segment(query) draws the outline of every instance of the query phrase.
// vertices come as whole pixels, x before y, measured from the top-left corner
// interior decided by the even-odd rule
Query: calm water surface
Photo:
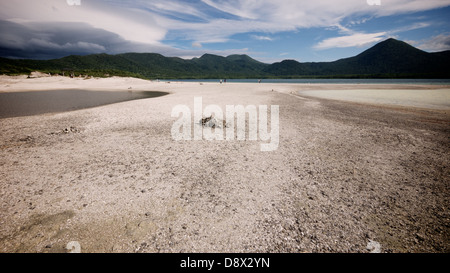
[[[169,94],[164,92],[148,91],[95,91],[73,90],[57,90],[55,91],[40,91],[22,92],[0,93],[0,118],[35,115],[39,114],[61,112],[69,111],[105,105],[126,101],[157,97]]]

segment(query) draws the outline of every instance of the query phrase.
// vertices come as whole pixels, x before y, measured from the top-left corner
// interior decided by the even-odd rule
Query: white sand
[[[450,110],[450,88],[444,88],[442,89],[368,89],[334,90],[323,90],[301,91],[299,93],[300,95],[311,96],[321,98],[349,101],[361,103],[365,103],[387,105],[407,106],[423,108],[428,108],[444,110]]]
[[[448,252],[448,179],[449,175],[448,114],[423,110],[410,112],[357,105],[298,96],[297,91],[359,89],[405,89],[403,86],[322,85],[153,82],[129,78],[92,79],[88,80],[53,77],[31,79],[1,76],[0,91],[51,90],[78,88],[86,90],[130,90],[169,91],[167,96],[126,102],[63,113],[0,119],[0,197],[0,252],[63,252],[68,242],[78,241],[83,252],[367,252],[366,247],[370,240],[380,242],[382,251],[399,252]],[[171,126],[177,118],[170,117],[174,105],[185,104],[192,109],[195,95],[203,97],[203,105],[216,104],[225,109],[225,105],[280,105],[280,146],[275,152],[260,152],[260,141],[174,141],[171,137]],[[442,87],[409,86],[408,89],[442,89]]]
[[[214,82],[199,83],[195,82],[178,82],[150,81],[134,78],[123,78],[119,77],[86,79],[82,78],[73,78],[58,76],[49,77],[43,76],[29,79],[25,76],[12,77],[0,75],[0,92],[73,89],[115,91],[131,90],[176,92],[180,91],[208,89],[214,92],[222,90],[229,90],[231,86],[236,89],[269,90],[278,92],[296,94],[321,98],[363,103],[404,106],[445,110],[450,109],[450,87],[434,85],[397,85],[393,84],[389,85],[333,84],[271,84],[233,83],[221,84]]]

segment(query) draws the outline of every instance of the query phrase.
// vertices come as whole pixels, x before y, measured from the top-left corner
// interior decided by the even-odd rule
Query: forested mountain
[[[313,62],[301,63],[294,60],[287,60],[271,64],[267,64],[257,61],[246,55],[232,55],[225,57],[209,54],[188,60],[175,57],[167,57],[154,53],[128,53],[115,55],[101,54],[96,54],[84,56],[68,56],[63,58],[50,60],[17,60],[0,58],[0,74],[24,74],[36,71],[61,74],[62,72],[95,76],[129,76],[152,79],[215,78],[306,78],[317,77],[366,78],[377,77],[396,78],[405,77],[438,78],[450,78],[450,51],[430,53],[420,50],[404,42],[389,38],[356,56],[331,62]]]

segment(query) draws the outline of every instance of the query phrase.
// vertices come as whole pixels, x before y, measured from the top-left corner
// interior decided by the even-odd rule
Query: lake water
[[[0,118],[34,115],[48,113],[62,112],[88,108],[120,102],[140,99],[151,98],[166,95],[166,92],[144,91],[116,91],[112,92],[104,91],[65,90],[57,90],[55,91],[40,91],[22,92],[0,93]]]
[[[418,84],[441,85],[450,85],[450,79],[261,79],[261,83],[268,83],[305,84]],[[192,82],[219,82],[221,79],[171,79],[169,80],[159,80],[162,81],[169,81]],[[258,83],[260,79],[227,79],[227,82],[234,83]]]

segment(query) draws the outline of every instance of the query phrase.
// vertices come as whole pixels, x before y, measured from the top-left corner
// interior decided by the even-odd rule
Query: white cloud
[[[0,1],[0,20],[23,24],[52,23],[56,27],[63,23],[85,24],[91,29],[103,30],[108,33],[118,35],[123,41],[130,42],[122,47],[147,50],[158,48],[166,51],[180,52],[176,49],[163,43],[167,40],[185,40],[196,50],[207,43],[219,43],[229,41],[233,35],[252,32],[259,33],[252,38],[267,41],[272,39],[271,34],[314,27],[339,27],[341,35],[346,36],[326,39],[315,46],[319,49],[328,48],[333,45],[340,47],[357,46],[380,40],[383,35],[379,33],[367,34],[355,33],[350,29],[357,24],[363,24],[365,17],[378,17],[433,9],[450,5],[450,0],[382,0],[380,6],[369,6],[366,0],[276,0],[203,0],[195,2],[176,0],[129,0],[125,1],[113,0],[82,0],[80,6],[69,6],[65,0],[16,0],[12,1]],[[91,48],[95,52],[108,47],[101,43],[88,40],[80,40],[69,43],[80,48]],[[63,44],[54,42],[50,36],[46,36],[44,31],[36,30],[34,38],[42,40],[41,45]],[[341,26],[344,19],[349,19],[351,23],[345,27]],[[21,41],[31,39],[26,37],[14,37]],[[360,21],[351,21],[357,17]],[[416,24],[416,28],[425,26]],[[117,43],[114,48],[119,48]]]
[[[431,39],[419,41],[413,43],[419,48],[426,51],[433,52],[437,52],[441,51],[450,50],[450,35],[449,33],[445,33],[435,36],[434,35]]]
[[[183,14],[203,18],[207,17],[207,15],[199,9],[192,5],[190,5],[185,2],[179,1],[181,2],[175,1],[160,1],[154,0],[152,1],[134,1],[135,3],[134,5],[138,7],[153,10],[163,14]],[[125,2],[123,1],[115,1],[118,3]],[[134,4],[129,4],[132,5]]]
[[[368,34],[362,33],[358,33],[351,35],[346,36],[329,38],[322,41],[313,47],[320,50],[332,48],[356,47],[360,47],[369,44],[380,41],[385,38],[386,32],[380,32],[378,33],[372,33]]]
[[[219,10],[242,18],[254,20],[257,19],[261,15],[257,11],[262,9],[259,8],[261,3],[266,1],[261,1],[249,0],[245,1],[233,0],[228,1],[216,0],[201,0],[206,4]]]
[[[192,47],[197,48],[202,48],[202,44],[198,42],[193,42],[192,45]]]
[[[374,43],[386,38],[390,37],[394,37],[396,33],[399,33],[427,27],[432,24],[429,22],[419,22],[407,26],[390,30],[385,32],[371,33],[364,33],[352,31],[352,30],[339,24],[335,26],[341,31],[339,32],[347,35],[339,37],[334,37],[326,39],[316,44],[313,48],[319,50],[333,48],[359,47]]]
[[[384,0],[380,6],[374,6],[368,5],[366,0],[336,0],[332,1],[326,0],[280,0],[276,1],[270,0],[201,0],[205,3],[217,9],[242,18],[242,21],[250,20],[259,23],[274,23],[268,31],[272,29],[276,31],[282,28],[289,29],[307,27],[320,27],[334,25],[338,24],[342,19],[354,15],[385,16],[395,14],[401,14],[432,9],[450,5],[450,0]]]
[[[418,29],[423,28],[425,28],[430,26],[433,24],[430,22],[419,22],[417,23],[416,23],[403,27],[391,30],[390,33],[397,33],[409,31]]]
[[[339,25],[342,19],[355,15],[382,16],[426,10],[450,5],[450,0],[383,0],[380,6],[374,6],[368,5],[366,0],[277,0],[202,0],[203,5],[191,3],[179,0],[155,0],[149,1],[137,0],[133,1],[103,0],[81,1],[81,6],[69,6],[65,0],[42,0],[38,1],[20,0],[1,2],[0,19],[16,22],[30,21],[81,22],[115,33],[127,40],[144,43],[158,44],[165,38],[168,31],[174,31],[174,35],[200,42],[215,42],[226,41],[234,34],[249,32],[257,32],[274,33],[312,27],[325,27]],[[215,17],[206,10],[206,5],[223,13],[227,13],[236,17],[226,19]],[[196,17],[202,19],[197,22],[186,22],[181,15]]]
[[[273,41],[273,38],[267,36],[255,35],[250,36],[254,39],[262,41]]]
[[[132,9],[126,7],[110,5],[106,2],[96,1],[82,1],[80,6],[69,6],[65,0],[43,0],[39,1],[19,0],[13,1],[2,1],[0,11],[0,19],[18,23],[31,22],[54,22],[56,26],[59,22],[86,23],[94,27],[106,30],[117,34],[127,40],[137,42],[156,44],[160,42],[164,37],[167,30],[158,25],[153,14],[147,11]]]
[[[83,22],[119,35],[127,40],[136,42],[158,44],[165,38],[168,31],[173,31],[177,38],[184,38],[204,42],[220,42],[226,41],[234,34],[249,32],[257,32],[274,33],[312,27],[325,27],[339,25],[342,19],[355,15],[382,16],[426,10],[450,5],[450,0],[383,0],[380,6],[374,6],[368,5],[366,0],[277,0],[202,0],[203,5],[191,3],[179,0],[155,0],[149,1],[137,0],[133,1],[103,0],[81,1],[81,6],[69,6],[65,0],[42,0],[38,1],[20,0],[13,1],[2,1],[0,11],[0,19],[16,22],[33,21],[76,22]],[[234,16],[226,19],[215,17],[207,12],[206,5],[223,13],[227,13]],[[202,19],[197,22],[188,22],[178,15],[193,16]]]
[[[205,22],[185,23],[174,20],[166,20],[162,25],[172,31],[172,37],[198,41],[204,43],[227,42],[232,35],[249,32],[272,33],[297,30],[303,28],[336,26],[347,35],[354,34],[351,30],[341,25],[342,20],[354,16],[361,18],[361,16],[371,17],[378,17],[396,14],[402,14],[433,9],[450,5],[450,0],[383,0],[380,6],[368,5],[366,0],[336,0],[332,1],[326,0],[280,0],[276,1],[270,0],[202,0],[203,3],[217,10],[233,16],[227,19],[207,17]],[[358,21],[351,21],[353,25],[365,23],[365,18]],[[164,2],[180,2],[177,0],[167,0]],[[269,37],[266,35],[258,35],[262,37]]]

